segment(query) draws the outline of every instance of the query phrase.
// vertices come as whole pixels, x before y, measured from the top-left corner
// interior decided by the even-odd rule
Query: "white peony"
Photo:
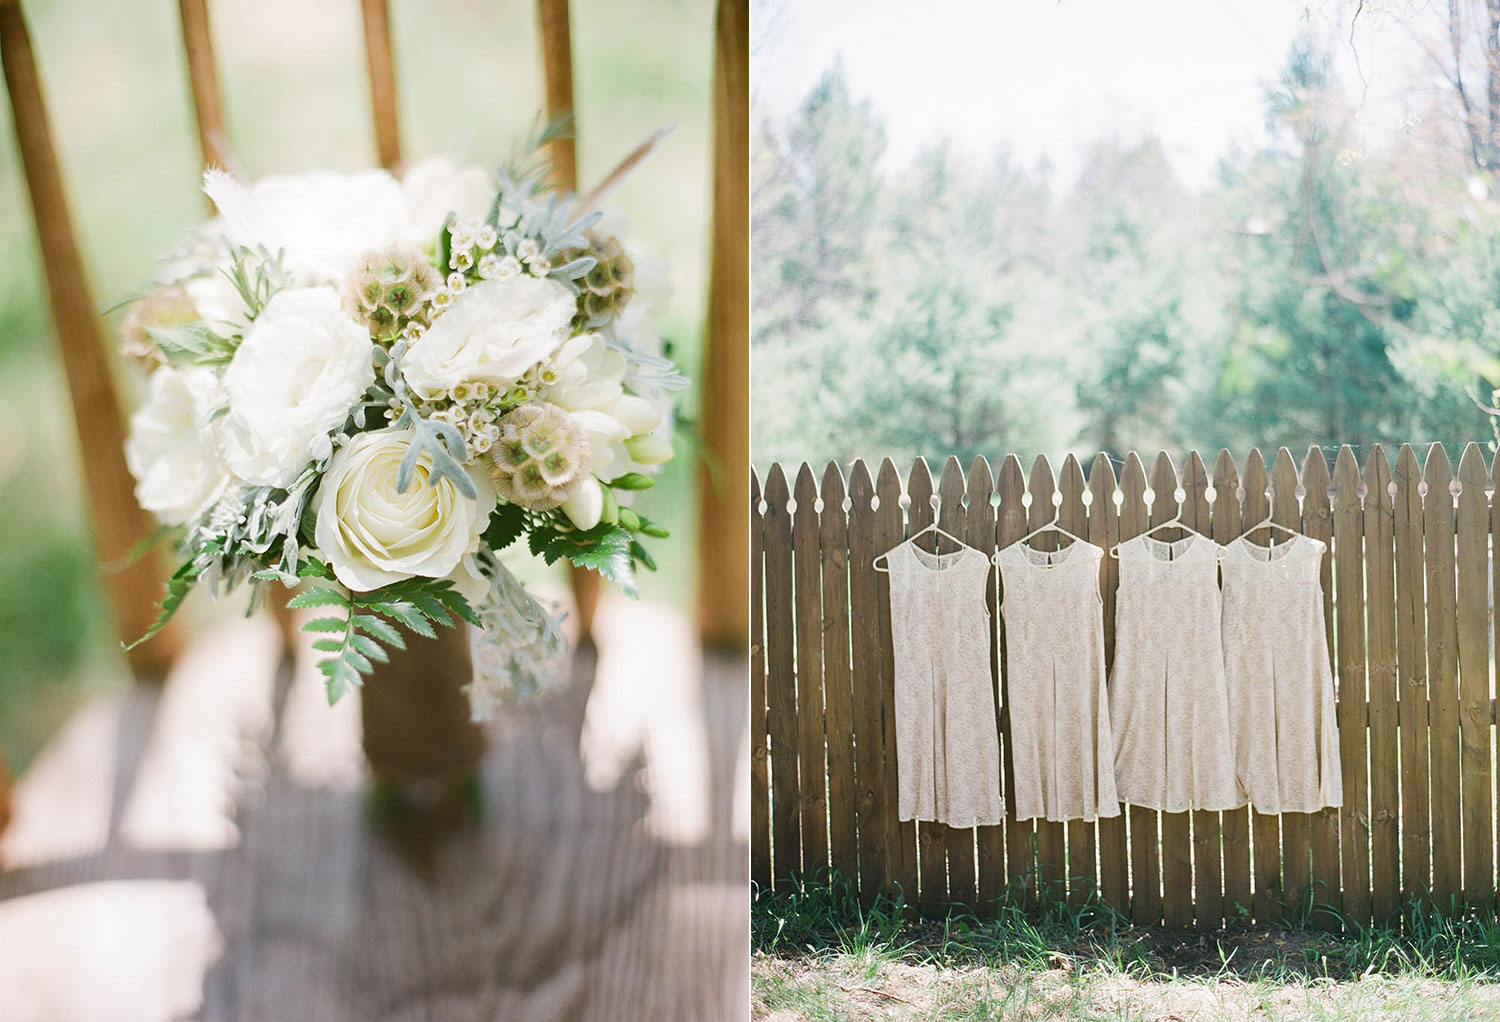
[[[223,405],[224,393],[212,370],[197,368],[181,370],[163,365],[150,375],[146,402],[131,416],[125,454],[128,467],[137,480],[135,493],[141,506],[155,514],[166,525],[180,525],[193,519],[217,499],[230,477],[216,446],[219,428],[213,414]]]
[[[649,433],[663,423],[663,415],[657,404],[623,389],[626,365],[623,355],[609,346],[600,334],[585,334],[569,341],[553,360],[558,382],[543,390],[544,399],[565,409],[584,432],[592,453],[591,470],[598,478],[609,480],[635,469],[642,459],[635,458],[627,446],[629,439]]]
[[[232,244],[264,249],[270,253],[283,252],[283,268],[306,282],[340,281],[362,253],[385,248],[404,239],[407,229],[406,199],[400,184],[382,169],[348,173],[321,171],[265,177],[247,186],[218,170],[206,172],[203,187],[219,211],[225,236]]]
[[[461,383],[484,382],[503,391],[532,366],[556,352],[568,338],[577,300],[562,284],[546,278],[520,277],[503,280],[482,281],[466,288],[453,303],[411,347],[402,360],[402,372],[412,391],[429,400]]]
[[[329,287],[282,290],[270,299],[245,336],[223,376],[230,411],[224,420],[224,455],[231,470],[249,484],[288,487],[310,463],[327,458],[332,452],[330,433],[342,425],[374,379],[373,345],[366,331],[343,311],[338,293]]]
[[[453,577],[460,584],[470,572],[462,570],[466,556],[476,551],[495,501],[494,490],[482,473],[470,473],[480,499],[469,500],[445,476],[431,481],[429,456],[423,455],[406,492],[398,492],[397,475],[413,434],[411,430],[384,430],[356,435],[333,456],[313,503],[316,510],[315,541],[341,583],[353,591],[368,591],[415,575],[433,578]]]
[[[481,219],[488,215],[496,193],[496,187],[487,172],[477,167],[459,165],[446,158],[437,157],[422,160],[407,170],[401,183],[406,209],[405,240],[414,244],[428,246],[435,244],[448,214],[455,212],[460,219]]]

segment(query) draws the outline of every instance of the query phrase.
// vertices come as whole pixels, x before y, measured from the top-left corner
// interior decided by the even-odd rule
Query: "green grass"
[[[992,919],[956,907],[941,919],[919,920],[901,900],[883,896],[863,906],[849,882],[836,874],[816,882],[799,879],[787,890],[755,892],[752,907],[752,990],[754,1018],[772,1020],[954,1019],[1158,1019],[1455,1019],[1500,1017],[1500,918],[1492,909],[1450,919],[1422,912],[1409,916],[1402,928],[1379,927],[1340,935],[1320,930],[1242,926],[1204,935],[1137,927],[1101,902],[1028,913],[1003,902]]]

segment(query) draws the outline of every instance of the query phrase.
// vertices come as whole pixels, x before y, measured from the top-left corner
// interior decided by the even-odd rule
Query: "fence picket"
[[[1428,716],[1423,521],[1420,471],[1411,445],[1402,444],[1394,470],[1394,524],[1400,750],[1401,861],[1403,901],[1408,907],[1428,898],[1431,884],[1427,755],[1428,751],[1427,720]]]
[[[1255,918],[1261,922],[1283,919],[1280,847],[1280,819],[1256,812],[1252,809],[1250,815],[1251,823],[1254,885],[1253,904]],[[1252,448],[1245,464],[1241,518],[1241,527],[1252,527],[1265,519],[1270,514],[1269,479],[1263,458],[1258,449]]]
[[[837,463],[830,463],[825,469],[819,489],[821,502],[819,548],[822,596],[821,629],[828,781],[829,864],[846,877],[856,877],[858,865],[853,730],[853,710],[849,640],[849,541],[843,477]]]
[[[1038,819],[1035,823],[1037,858],[1037,894],[1044,901],[1061,900],[1065,893],[1065,829],[1061,823]],[[1031,500],[1027,523],[1028,529],[1036,529],[1051,521],[1058,510],[1055,500],[1057,485],[1050,463],[1045,456],[1038,456],[1033,463],[1028,485]],[[1031,541],[1040,549],[1056,549],[1060,538],[1056,533],[1043,533]]]
[[[1123,807],[1119,816],[1100,818],[1097,825],[1100,892],[1106,902],[1122,914],[1129,911],[1129,885],[1127,851],[1126,815]],[[1088,533],[1083,533],[1091,542],[1107,551],[1113,547],[1119,536],[1118,510],[1114,502],[1116,480],[1112,463],[1106,454],[1097,455],[1090,469],[1089,486],[1092,496],[1089,512]],[[1102,606],[1106,667],[1112,663],[1114,636],[1116,591],[1118,580],[1118,562],[1107,555],[1102,558],[1100,588]]]
[[[1397,705],[1397,641],[1394,542],[1395,512],[1393,507],[1391,468],[1382,446],[1374,445],[1365,464],[1364,543],[1368,632],[1367,671],[1370,782],[1371,920],[1384,923],[1392,918],[1400,901],[1399,838],[1399,757]]]
[[[1185,929],[1192,921],[1192,849],[1190,813],[1160,813],[1161,839],[1161,901],[1163,921],[1173,929]],[[1165,451],[1157,456],[1152,476],[1153,498],[1151,516],[1152,524],[1168,521],[1177,515],[1182,506],[1176,494],[1179,481],[1175,467]]]
[[[793,577],[792,524],[789,508],[790,495],[781,466],[773,465],[767,478],[765,497],[767,507],[764,515],[768,722],[771,743],[772,821],[774,879],[779,886],[801,870],[801,848],[798,782],[798,729],[794,663]]]
[[[1220,813],[1198,809],[1191,814],[1192,838],[1193,885],[1190,893],[1194,928],[1201,930],[1213,930],[1220,926],[1222,917],[1221,834]],[[1210,535],[1212,528],[1210,504],[1207,493],[1209,482],[1206,466],[1197,451],[1191,451],[1188,457],[1183,473],[1184,507],[1184,523],[1204,535]]]
[[[964,537],[969,544],[988,553],[995,548],[996,535],[995,508],[990,500],[994,492],[993,478],[988,462],[982,457],[976,457],[970,466],[967,476],[965,527]],[[976,835],[977,907],[982,915],[993,915],[1004,887],[1004,846],[1003,825],[977,827]],[[996,593],[997,569],[992,564],[986,588],[987,612],[989,616],[991,647],[991,686],[996,702],[995,726],[998,735],[1000,731],[999,660]]]
[[[1021,903],[1032,904],[1035,894],[1033,830],[1031,821],[1017,821],[1015,811],[1013,749],[1010,730],[1008,680],[1002,667],[1001,683],[1002,697],[1002,736],[1004,793],[1006,802],[1005,827],[1006,864],[1008,881]],[[999,503],[997,513],[997,545],[1001,548],[1019,540],[1027,531],[1026,510],[1024,506],[1025,481],[1021,464],[1015,455],[1008,455],[1002,463],[998,485]],[[1000,644],[1003,653],[1006,637],[1002,627]],[[1004,578],[1000,579],[1002,602]]]
[[[1066,824],[1068,903],[1075,906],[1081,905],[1094,895],[1097,889],[1096,840],[1094,824],[1074,819]],[[1078,459],[1070,454],[1065,459],[1059,475],[1059,523],[1065,528],[1079,536],[1087,537],[1088,513],[1083,497],[1087,487]]]
[[[946,826],[939,822],[919,821],[915,827],[915,847],[919,876],[920,906],[924,912],[933,912],[948,901],[947,877]],[[925,459],[917,458],[908,476],[907,493],[909,498],[907,535],[911,536],[935,521],[936,516],[933,504],[934,490],[931,474]],[[951,542],[934,536],[934,549],[939,550]],[[902,839],[904,843],[909,840],[912,824],[905,824]]]
[[[1303,496],[1301,529],[1304,534],[1325,544],[1325,554],[1320,565],[1320,586],[1323,597],[1323,619],[1327,651],[1331,660],[1335,653],[1333,588],[1334,550],[1332,512],[1330,500],[1331,478],[1326,460],[1318,447],[1311,446],[1304,461],[1302,475]],[[1326,809],[1309,816],[1311,851],[1311,895],[1316,906],[1331,906],[1335,911],[1319,911],[1313,918],[1313,924],[1326,929],[1341,929],[1338,910],[1342,904],[1339,828],[1339,813],[1337,809]],[[1363,689],[1362,675],[1359,688]]]
[[[751,839],[752,881],[761,888],[770,889],[771,873],[766,694],[766,657],[764,623],[764,527],[759,479],[752,468],[750,490],[751,495],[750,536],[751,574],[750,638],[749,642],[751,699],[750,706],[751,750]]]
[[[1477,907],[1494,889],[1494,858],[1491,821],[1490,744],[1489,549],[1489,506],[1485,491],[1488,473],[1478,444],[1469,443],[1460,459],[1457,522],[1457,603],[1458,653],[1460,672],[1463,889],[1465,903]]]
[[[882,729],[883,697],[881,666],[881,634],[880,575],[873,569],[873,560],[883,549],[878,545],[874,485],[864,461],[854,462],[849,489],[850,505],[848,516],[850,593],[850,620],[860,625],[851,629],[851,683],[854,711],[854,737],[860,898],[867,905],[872,904],[885,879],[885,793],[895,783],[894,772],[887,781],[887,759],[893,772],[895,761],[886,754]]]
[[[948,877],[948,898],[951,902],[967,905],[974,905],[976,894],[975,856],[975,832],[973,828],[947,828],[945,834]],[[939,502],[938,517],[940,526],[957,537],[967,538],[967,512],[964,506],[965,484],[963,469],[957,458],[950,456],[945,463],[940,479],[938,491]],[[987,555],[991,552],[986,545],[983,552]]]
[[[1129,841],[1132,884],[1131,915],[1133,922],[1142,925],[1153,924],[1161,920],[1161,892],[1157,812],[1132,804],[1129,808]],[[1133,452],[1127,458],[1120,485],[1122,499],[1119,510],[1119,534],[1121,540],[1129,539],[1145,531],[1148,523],[1145,496],[1147,487],[1144,467],[1139,457]]]
[[[909,906],[917,905],[918,891],[916,875],[914,824],[899,820],[899,774],[894,715],[894,655],[889,622],[889,575],[880,572],[878,581],[881,634],[881,662],[882,700],[887,712],[883,716],[885,771],[884,809],[886,886],[889,893],[902,895]],[[877,507],[877,550],[884,553],[898,544],[904,539],[904,519],[901,503],[902,492],[900,479],[894,463],[888,458],[883,460],[876,482]]]
[[[1224,883],[1224,917],[1229,920],[1235,920],[1252,909],[1249,810],[1242,807],[1220,813]],[[1239,476],[1232,455],[1226,450],[1221,450],[1215,462],[1213,480],[1216,496],[1212,511],[1212,538],[1222,546],[1238,536],[1242,530]]]
[[[1351,448],[1345,444],[1337,456],[1334,473],[1333,540],[1334,581],[1329,596],[1336,596],[1332,618],[1336,626],[1335,636],[1338,707],[1343,794],[1343,805],[1340,811],[1341,871],[1341,909],[1345,916],[1366,926],[1370,919],[1368,770],[1366,756],[1366,638],[1363,528],[1365,519],[1360,505],[1358,464]]]
[[[794,509],[792,531],[794,569],[795,645],[799,747],[799,800],[803,873],[811,875],[828,867],[829,839],[827,812],[827,784],[824,742],[825,730],[823,693],[821,620],[822,614],[819,553],[819,517],[817,509],[817,486],[808,464],[801,465],[793,489]]]
[[[1287,813],[1282,815],[1282,859],[1283,885],[1286,907],[1306,917],[1310,903],[1311,861],[1310,815],[1305,813]],[[1271,472],[1272,510],[1274,521],[1296,531],[1301,528],[1301,513],[1297,491],[1299,483],[1296,464],[1289,450],[1283,446],[1277,452]]]
[[[1462,886],[1459,740],[1455,571],[1455,528],[1451,462],[1442,444],[1431,445],[1424,469],[1425,494],[1423,505],[1427,578],[1427,635],[1431,804],[1442,807],[1432,815],[1432,896],[1440,910],[1449,911]]]

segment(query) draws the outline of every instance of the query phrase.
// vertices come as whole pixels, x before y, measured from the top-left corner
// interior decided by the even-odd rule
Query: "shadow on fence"
[[[957,902],[985,915],[1003,901],[1084,903],[1096,896],[1137,923],[1208,929],[1238,921],[1369,924],[1416,905],[1448,911],[1491,902],[1495,891],[1492,646],[1496,575],[1491,569],[1491,536],[1500,533],[1500,507],[1482,451],[1470,443],[1455,474],[1444,447],[1433,444],[1422,466],[1408,444],[1391,463],[1377,444],[1361,466],[1349,446],[1340,450],[1332,474],[1321,451],[1311,448],[1300,469],[1284,447],[1270,469],[1254,448],[1240,463],[1223,450],[1210,470],[1194,451],[1180,473],[1165,452],[1150,467],[1130,453],[1119,476],[1102,453],[1086,471],[1071,454],[1057,473],[1040,457],[1027,476],[1018,457],[1005,456],[996,476],[982,457],[965,469],[950,457],[936,483],[920,458],[903,480],[889,459],[873,478],[862,460],[848,474],[830,463],[818,478],[806,463],[790,473],[777,464],[752,484],[752,873],[767,887],[831,867],[853,879],[863,900],[898,891],[927,914]],[[1267,516],[1328,544],[1322,575],[1329,648],[1335,666],[1345,805],[1318,813],[1269,816],[1246,810],[1173,814],[1135,807],[1096,823],[1019,821],[967,830],[897,820],[888,579],[871,568],[875,557],[933,521],[988,553],[1059,515],[1062,526],[1104,548],[1179,513],[1186,524],[1224,544]],[[1004,671],[1004,635],[991,589],[990,613],[997,626],[992,660],[1007,794],[1012,785]],[[1117,562],[1105,557],[1101,576],[1107,656],[1112,657]]]

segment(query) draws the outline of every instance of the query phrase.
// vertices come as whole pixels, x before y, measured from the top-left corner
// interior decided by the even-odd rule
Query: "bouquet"
[[[672,392],[687,385],[668,357],[655,322],[669,290],[663,267],[625,240],[622,219],[574,195],[545,190],[544,130],[519,158],[491,174],[442,159],[418,163],[399,179],[384,171],[302,173],[245,183],[210,169],[203,186],[218,212],[167,259],[157,284],[133,302],[122,326],[122,350],[148,370],[144,402],[131,418],[126,454],[139,502],[173,532],[182,556],[149,637],[162,627],[196,584],[219,592],[246,582],[255,588],[252,607],[267,584],[301,588],[288,605],[320,609],[308,622],[331,703],[361,681],[412,633],[426,637],[463,621],[475,626],[476,675],[467,690],[474,719],[546,685],[548,665],[563,645],[557,617],[529,594],[498,556],[524,537],[532,555],[593,569],[633,594],[635,569],[655,567],[645,542],[667,532],[626,505],[671,455]]]

